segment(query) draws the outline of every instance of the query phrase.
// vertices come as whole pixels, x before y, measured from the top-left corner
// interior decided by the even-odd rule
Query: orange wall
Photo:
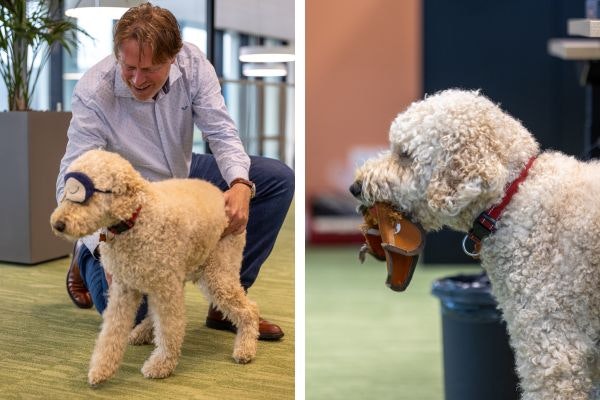
[[[421,32],[421,0],[306,0],[305,21],[306,45],[306,197],[319,193],[346,190],[352,180],[354,166],[349,154],[360,148],[388,147],[387,135],[391,121],[413,101],[420,97],[422,91]]]

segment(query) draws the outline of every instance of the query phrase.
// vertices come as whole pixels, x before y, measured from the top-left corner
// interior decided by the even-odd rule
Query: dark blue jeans
[[[246,289],[250,288],[256,279],[262,265],[271,252],[292,200],[294,192],[294,174],[292,170],[280,161],[263,157],[251,156],[251,164],[248,178],[256,184],[256,197],[251,200],[249,219],[247,227],[247,239],[241,271],[241,284]],[[96,308],[101,315],[106,307],[108,286],[103,268],[100,260],[96,259],[84,246],[78,260],[82,277],[86,286],[90,292]],[[206,154],[193,154],[189,177],[204,179],[211,182],[224,190],[229,188],[220,173],[213,156]],[[137,324],[146,316],[147,308],[145,298],[136,317]]]

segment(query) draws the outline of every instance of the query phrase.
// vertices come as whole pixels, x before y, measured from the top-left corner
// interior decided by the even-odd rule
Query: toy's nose
[[[53,226],[54,229],[59,232],[63,232],[64,231],[66,227],[65,223],[61,221],[58,221],[54,223]]]
[[[362,182],[358,181],[355,181],[349,188],[350,193],[355,197],[358,198],[360,198],[362,190]]]

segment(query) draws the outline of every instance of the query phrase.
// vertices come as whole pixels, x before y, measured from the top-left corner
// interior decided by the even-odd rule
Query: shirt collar
[[[135,98],[126,84],[123,80],[118,62],[115,61],[114,92],[116,97],[120,97]],[[178,62],[176,57],[175,63],[171,64],[168,78],[163,87],[159,92],[158,97],[161,97],[169,92],[175,81],[179,79],[182,75]]]

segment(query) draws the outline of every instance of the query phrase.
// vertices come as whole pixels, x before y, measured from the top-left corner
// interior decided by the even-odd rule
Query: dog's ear
[[[134,194],[142,188],[142,184],[141,177],[131,175],[127,174],[128,175],[116,176],[113,182],[111,190],[113,194],[118,196]]]
[[[446,160],[439,163],[434,170],[429,184],[427,188],[426,196],[429,207],[435,211],[449,217],[455,217],[469,205],[494,191],[502,190],[501,186],[507,174],[507,170],[494,152],[478,143],[463,143],[458,151],[453,154]]]
[[[119,157],[113,164],[110,177],[111,192],[116,195],[130,195],[135,193],[141,189],[146,182],[135,168],[127,161]]]
[[[116,173],[113,178],[113,182],[111,190],[113,197],[112,195],[111,211],[114,217],[118,219],[127,219],[131,217],[132,210],[138,209],[136,208],[140,206],[141,199],[140,194],[145,182],[139,173],[132,168],[127,168],[127,171],[122,173]]]

